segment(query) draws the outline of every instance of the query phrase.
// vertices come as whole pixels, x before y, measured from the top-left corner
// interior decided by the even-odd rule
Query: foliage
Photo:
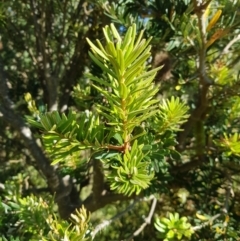
[[[48,238],[47,239],[43,238],[43,241],[51,240],[53,241],[62,240],[60,239],[72,241],[76,240],[87,241],[91,240],[89,227],[88,226],[88,222],[89,220],[86,209],[85,210],[83,206],[79,211],[76,211],[76,214],[72,214],[71,217],[72,221],[74,225],[69,224],[68,222],[64,220],[54,219],[51,217],[50,218],[46,220],[51,230],[48,234]]]
[[[183,237],[190,238],[193,232],[193,230],[191,228],[191,224],[187,222],[187,218],[186,217],[182,217],[180,218],[178,213],[172,214],[173,213],[169,213],[169,218],[166,218],[164,217],[160,219],[158,217],[155,222],[155,228],[162,234],[158,235],[162,238],[164,238],[164,241],[173,240],[177,239],[178,240],[183,240]]]
[[[122,193],[126,195],[130,195],[134,193],[138,194],[144,189],[149,187],[154,176],[154,174],[149,171],[149,162],[144,161],[144,156],[142,152],[143,145],[138,145],[137,141],[133,141],[135,142],[131,148],[131,153],[127,149],[122,159],[118,154],[118,160],[120,165],[116,166],[112,166],[113,170],[108,176],[109,181],[110,179],[111,186],[110,186],[112,190],[117,190],[117,192]]]
[[[179,98],[174,98],[172,95],[171,100],[162,100],[162,103],[159,107],[160,111],[156,116],[154,120],[154,128],[155,126],[157,132],[162,133],[163,133],[167,130],[176,131],[180,131],[179,126],[185,122],[189,116],[190,115],[186,114],[188,110],[188,108],[185,104],[180,102]]]
[[[24,1],[3,1],[0,5],[0,147],[0,240],[136,240],[194,240],[238,240],[240,236],[238,225],[240,216],[239,161],[240,146],[239,141],[239,66],[240,40],[239,1],[233,0],[168,0],[123,0],[119,1],[45,0],[28,0]]]
[[[139,146],[136,139],[141,136],[148,134],[143,126],[141,133],[134,134],[134,129],[141,127],[142,123],[146,121],[151,117],[158,114],[155,124],[156,133],[169,130],[178,130],[175,126],[185,122],[187,117],[186,113],[188,108],[177,99],[172,98],[171,101],[165,101],[157,107],[158,100],[153,98],[159,90],[152,83],[156,72],[162,67],[148,71],[144,64],[150,55],[150,48],[147,46],[151,39],[146,40],[142,39],[143,31],[136,39],[136,24],[129,28],[124,39],[121,38],[114,25],[106,26],[103,30],[107,44],[103,46],[98,39],[97,41],[99,48],[97,47],[89,40],[88,41],[92,49],[93,54],[89,53],[94,62],[103,70],[104,74],[102,78],[87,74],[95,82],[92,86],[100,92],[107,103],[107,105],[96,104],[96,113],[92,112],[81,114],[79,117],[74,113],[70,111],[68,115],[62,114],[62,116],[56,111],[49,113],[38,115],[39,121],[29,116],[28,120],[30,124],[43,130],[42,138],[45,148],[55,161],[51,164],[55,164],[61,161],[66,162],[70,159],[77,159],[79,155],[79,151],[90,148],[96,151],[101,150],[118,150],[119,153],[112,159],[105,157],[102,161],[107,163],[113,170],[108,173],[107,177],[110,182],[110,188],[126,195],[130,195],[134,193],[138,194],[144,189],[148,188],[154,176],[154,170],[150,168],[148,152],[143,153],[142,148],[149,148],[143,143]],[[30,112],[33,108],[31,102],[31,98],[27,98]],[[111,140],[112,136],[116,139],[117,143],[112,145]],[[106,128],[101,119],[109,126]],[[112,41],[116,39],[116,44]],[[152,152],[158,152],[153,149]]]
[[[6,200],[1,200],[0,204],[1,224],[1,234],[7,234],[0,237],[4,240],[7,240],[8,234],[14,234],[16,230],[21,239],[40,240],[46,241],[49,240],[58,240],[62,239],[67,240],[80,240],[84,241],[91,240],[90,235],[89,223],[89,217],[85,208],[83,207],[76,211],[76,213],[71,215],[72,220],[72,224],[60,218],[59,215],[55,214],[55,207],[53,198],[47,202],[48,197],[43,198],[32,195],[25,198],[16,197],[15,195],[9,193],[5,196]],[[11,236],[11,240],[18,240],[17,237]],[[14,186],[13,182],[8,184]],[[4,223],[8,220],[8,225]],[[12,223],[9,223],[10,219]]]

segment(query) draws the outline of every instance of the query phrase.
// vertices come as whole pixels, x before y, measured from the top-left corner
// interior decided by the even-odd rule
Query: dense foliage
[[[240,149],[239,125],[240,99],[239,61],[240,57],[240,2],[236,0],[144,0],[98,1],[66,0],[13,0],[0,2],[0,166],[0,240],[101,240],[142,240],[220,240],[238,240],[240,236],[238,225],[240,217],[239,163]]]

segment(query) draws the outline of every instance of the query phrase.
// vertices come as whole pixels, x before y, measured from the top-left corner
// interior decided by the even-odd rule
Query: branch
[[[76,80],[80,78],[82,75],[84,71],[84,67],[86,64],[87,59],[88,61],[87,55],[89,47],[86,42],[84,37],[86,37],[79,34],[78,38],[77,38],[75,46],[74,53],[64,71],[65,71],[62,78],[61,79],[62,84],[60,87],[60,92],[61,94],[59,107],[61,111],[62,112],[66,111],[68,107],[68,104],[72,89],[73,85],[76,84]]]
[[[193,110],[188,120],[182,127],[183,131],[179,133],[178,140],[179,145],[178,145],[177,149],[180,150],[180,151],[185,149],[185,142],[188,135],[192,129],[196,121],[200,121],[200,120],[204,119],[204,115],[206,112],[208,105],[208,99],[207,94],[208,96],[209,85],[204,85],[200,86],[199,94],[199,98],[197,106],[195,110]]]
[[[179,166],[173,166],[171,170],[170,171],[171,174],[174,175],[178,174],[185,173],[196,168],[197,168],[208,160],[206,156],[204,160],[204,158],[200,159],[195,159],[183,164]]]
[[[226,196],[223,209],[222,208],[223,213],[227,214],[229,209],[229,204],[231,193],[234,197],[233,187],[232,189],[233,184],[232,175],[228,170],[224,169],[223,171],[224,171],[226,178],[226,185],[225,189],[226,193]]]
[[[63,12],[62,27],[58,42],[57,52],[60,53],[61,53],[61,47],[64,43],[65,37],[66,25],[67,21],[66,17],[67,13],[67,9],[69,1],[67,0],[66,0],[62,3],[58,2],[59,6],[59,7],[62,11]],[[58,54],[57,56],[58,56],[57,58],[55,67],[52,74],[58,78],[60,77],[61,64],[62,65],[64,61],[64,58],[60,57],[62,55]]]
[[[60,214],[62,218],[68,218],[73,211],[75,210],[76,206],[79,202],[79,198],[73,202],[71,197],[76,191],[72,183],[72,179],[68,176],[61,178],[56,171],[56,167],[52,166],[50,161],[45,155],[42,150],[38,145],[36,140],[33,135],[30,129],[19,115],[15,113],[14,106],[13,102],[9,99],[8,92],[5,75],[4,75],[2,62],[0,60],[0,116],[16,130],[20,135],[26,147],[30,153],[34,158],[38,167],[39,171],[41,171],[47,180],[48,186],[50,189],[52,194],[55,194],[56,198],[56,201],[58,205]]]
[[[157,200],[154,196],[153,200],[149,214],[147,218],[146,218],[144,223],[125,241],[130,241],[135,237],[139,235],[144,229],[147,225],[151,224],[151,220],[153,216],[154,212],[156,208],[157,202]]]
[[[102,208],[108,204],[118,201],[121,201],[133,199],[136,196],[125,196],[121,194],[109,193],[105,194],[107,193],[102,192],[102,194],[99,198],[97,202],[95,202],[94,195],[92,194],[86,198],[83,202],[83,204],[88,211],[93,212],[101,208]]]
[[[228,43],[220,54],[220,56],[218,58],[222,55],[226,54],[230,51],[229,50],[232,46],[234,44],[238,41],[240,40],[240,34],[237,35],[237,36]]]
[[[99,198],[100,198],[104,189],[104,177],[102,168],[102,164],[100,160],[95,159],[94,161],[93,159],[93,188],[92,186],[93,196],[94,202],[99,202]]]
[[[199,230],[209,225],[215,220],[219,218],[219,217],[223,215],[221,214],[217,214],[215,215],[206,222],[203,223],[203,224],[193,227],[192,229],[195,231]]]
[[[200,84],[201,84],[205,86],[208,86],[212,84],[212,80],[210,79],[209,78],[206,73],[206,45],[207,41],[206,28],[206,20],[204,14],[206,9],[212,0],[209,0],[204,3],[203,4],[203,0],[194,0],[194,6],[196,14],[198,19],[198,29],[199,27],[201,41],[199,51],[199,67],[198,72],[199,70]],[[196,11],[196,8],[197,9],[199,10]]]
[[[226,192],[225,201],[221,211],[223,212],[221,213],[219,213],[210,218],[208,221],[203,223],[203,224],[193,227],[193,230],[196,231],[201,229],[207,226],[212,224],[214,220],[215,220],[224,215],[228,216],[229,202],[229,201],[232,189],[232,181],[231,174],[226,171],[224,171],[227,179],[226,184],[226,189],[225,187]],[[224,223],[224,227],[227,227],[228,223],[227,218]]]
[[[185,148],[185,144],[186,138],[196,121],[198,121],[202,119],[204,114],[205,113],[208,106],[208,96],[207,98],[209,88],[213,83],[213,81],[207,76],[206,69],[206,44],[207,40],[206,33],[206,22],[204,14],[205,10],[209,4],[210,4],[211,0],[207,1],[208,2],[203,3],[203,0],[194,0],[194,4],[195,12],[197,16],[198,20],[198,27],[199,29],[201,42],[199,44],[199,51],[198,55],[199,61],[198,73],[199,79],[199,98],[196,109],[191,113],[191,115],[188,120],[183,126],[184,131],[179,134],[178,143],[179,141],[178,149],[180,150],[184,150]]]
[[[82,32],[78,33],[78,36],[75,42],[74,53],[68,63],[65,67],[64,72],[61,79],[62,84],[60,87],[60,92],[61,94],[59,103],[59,108],[62,113],[68,108],[68,104],[72,89],[73,85],[75,85],[77,80],[81,78],[84,72],[84,68],[89,60],[88,55],[89,46],[86,41],[87,36],[90,39],[95,39],[99,37],[98,34],[99,34],[98,30],[97,33],[93,28],[89,28],[86,33],[83,34]],[[88,18],[91,22],[91,25],[96,26],[101,26],[104,21],[103,17],[105,16],[99,13],[100,10],[96,8],[94,10],[91,14],[91,18],[87,17],[89,16],[84,13],[83,5],[86,0],[80,0],[76,9],[75,13],[73,13],[71,19],[72,25],[78,24],[77,20],[83,19],[86,26],[89,24]],[[72,30],[70,27],[68,31]],[[101,27],[98,28],[101,29]]]
[[[99,232],[108,226],[114,221],[120,218],[125,214],[133,209],[133,208],[136,204],[137,203],[141,201],[141,200],[143,200],[138,198],[123,211],[119,213],[115,216],[109,220],[106,220],[101,223],[102,224],[97,225],[95,229],[93,230],[92,235],[93,240],[94,238],[98,232]]]
[[[53,77],[51,71],[51,67],[50,60],[46,46],[47,42],[46,35],[46,27],[45,29],[46,19],[45,5],[42,1],[42,3],[40,11],[37,5],[36,7],[36,3],[35,0],[30,0],[30,4],[31,10],[33,14],[33,19],[36,37],[37,55],[38,55],[39,75],[42,76],[43,74],[43,78],[41,78],[42,84],[47,86],[46,87],[47,92],[48,108],[51,110],[56,110],[58,102],[57,103],[58,97],[57,91],[58,89],[58,83],[57,78]],[[39,12],[39,15],[41,15],[40,20],[37,14],[37,10],[42,12]],[[49,7],[51,6],[46,6]]]
[[[0,64],[0,101],[1,99],[0,103],[7,106],[11,109],[15,108],[14,107],[14,104],[10,99],[8,95],[8,89],[7,82],[5,74],[3,70],[3,66],[1,61]],[[1,113],[0,117],[3,117],[3,113],[0,112]]]
[[[48,187],[43,187],[41,188],[30,188],[24,191],[25,195],[29,195],[31,194],[38,195],[44,193],[49,193],[50,191]]]
[[[50,161],[44,154],[42,150],[38,145],[29,127],[25,123],[22,118],[15,113],[12,109],[0,105],[0,116],[16,130],[20,135],[26,147],[34,158],[37,164],[38,169],[41,171],[47,180],[47,182],[52,194],[56,193],[56,201],[59,207],[59,212],[63,214],[64,212],[64,216],[62,215],[63,218],[67,218],[74,210],[75,206],[70,203],[69,195],[71,194],[73,186],[71,178],[68,176],[61,178],[56,171],[55,167],[51,166]]]
[[[86,15],[90,15],[91,13],[92,11],[93,13],[93,9],[88,10],[87,7],[88,6],[88,2],[84,2],[82,5],[82,6],[84,10],[84,12]]]

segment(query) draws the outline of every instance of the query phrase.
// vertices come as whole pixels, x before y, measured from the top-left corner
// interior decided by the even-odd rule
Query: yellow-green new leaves
[[[111,182],[110,186],[112,190],[116,190],[118,193],[122,193],[126,195],[130,195],[134,193],[138,194],[144,189],[149,187],[154,176],[154,172],[150,172],[149,167],[150,163],[146,160],[144,160],[144,155],[142,152],[143,145],[138,145],[137,141],[135,141],[130,151],[126,151],[123,156],[123,158],[119,157],[119,166],[112,166],[113,170],[109,175],[108,178]]]
[[[175,98],[173,97],[169,100],[163,100],[161,104],[159,105],[160,111],[156,116],[154,119],[154,127],[158,133],[163,133],[167,130],[177,131],[181,130],[179,128],[180,125],[187,121],[187,119],[189,116],[187,113],[189,108],[184,104],[186,103],[181,103],[179,98]]]
[[[109,26],[106,26],[103,30],[105,38],[105,42],[104,46],[98,39],[95,46],[88,38],[87,40],[92,50],[89,54],[92,59],[107,75],[101,78],[99,77],[88,75],[89,78],[93,80],[94,84],[93,85],[104,97],[108,101],[108,106],[97,105],[98,112],[107,119],[108,124],[117,126],[121,131],[124,140],[131,133],[135,126],[138,126],[140,123],[156,113],[157,105],[158,100],[153,98],[158,91],[158,88],[152,83],[155,75],[160,68],[148,71],[145,63],[151,54],[150,51],[151,47],[148,45],[151,39],[142,39],[143,35],[142,31],[137,38],[136,33],[136,24],[129,28],[124,38],[122,38],[113,24]]]
[[[24,98],[27,103],[28,107],[29,110],[34,117],[38,117],[40,113],[41,112],[37,109],[36,104],[32,97],[30,93],[25,93]]]
[[[232,134],[234,135],[229,135],[229,136],[225,133],[224,132],[224,136],[221,140],[214,142],[218,145],[226,149],[226,154],[230,156],[231,155],[233,155],[240,156],[240,134],[236,133]]]
[[[59,240],[70,241],[91,241],[92,239],[90,235],[89,219],[90,219],[89,215],[83,205],[82,207],[73,214],[71,214],[71,219],[72,223],[70,225],[68,221],[64,220],[60,220],[55,217],[53,219],[51,215],[47,220],[46,220],[50,228],[50,232],[48,234],[47,239],[43,239],[43,241],[55,241]]]
[[[165,241],[184,240],[186,240],[183,238],[187,238],[190,239],[192,234],[194,233],[194,232],[190,223],[188,222],[187,217],[180,217],[178,213],[169,213],[168,218],[163,217],[161,218],[157,217],[154,224],[155,228],[159,231],[158,236],[164,240]]]

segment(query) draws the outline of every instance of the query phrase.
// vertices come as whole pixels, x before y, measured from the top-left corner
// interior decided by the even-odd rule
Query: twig
[[[95,229],[93,230],[92,235],[93,240],[94,238],[99,231],[100,233],[100,231],[108,226],[114,221],[120,218],[126,213],[132,210],[133,208],[136,204],[137,203],[141,201],[143,199],[138,198],[123,211],[119,213],[109,220],[106,220],[101,223],[102,224],[97,225]]]
[[[193,230],[196,231],[201,229],[211,224],[215,220],[224,215],[227,215],[228,213],[229,205],[229,201],[232,189],[232,184],[231,175],[230,177],[229,173],[225,173],[227,177],[226,197],[223,208],[222,209],[222,213],[219,213],[215,215],[206,222],[200,225],[193,227]],[[225,226],[227,226],[227,222],[226,221],[224,222]]]
[[[219,218],[219,217],[223,215],[219,213],[220,214],[217,214],[215,215],[206,222],[200,225],[193,227],[192,229],[195,231],[199,230],[209,225],[215,220]]]
[[[225,187],[226,192],[226,196],[223,209],[223,213],[227,214],[228,213],[229,205],[229,200],[232,193],[233,197],[234,195],[232,188],[232,179],[231,175],[228,171],[227,169],[225,172],[225,173],[227,181],[226,182],[226,189]]]
[[[199,230],[213,223],[213,221],[217,219],[223,215],[224,214],[226,214],[225,207],[222,209],[222,213],[219,213],[210,218],[208,221],[203,223],[203,224],[193,227],[192,229],[195,231]]]
[[[228,43],[220,54],[220,56],[219,57],[224,54],[227,54],[228,53],[230,48],[231,48],[233,44],[240,40],[240,34],[237,35],[237,36]]]
[[[153,216],[154,212],[156,208],[157,202],[157,198],[154,197],[153,200],[149,214],[147,218],[146,218],[144,223],[125,241],[130,241],[135,237],[139,235],[147,225],[151,224],[151,220]]]
[[[240,34],[237,35],[237,36],[228,43],[222,51],[217,57],[213,59],[212,63],[213,63],[223,55],[228,54],[229,52],[229,50],[232,46],[234,44],[238,41],[240,40]]]
[[[82,5],[82,6],[84,10],[84,12],[86,15],[90,15],[91,13],[92,11],[93,13],[93,9],[88,10],[87,7],[88,6],[88,2],[84,2]]]

